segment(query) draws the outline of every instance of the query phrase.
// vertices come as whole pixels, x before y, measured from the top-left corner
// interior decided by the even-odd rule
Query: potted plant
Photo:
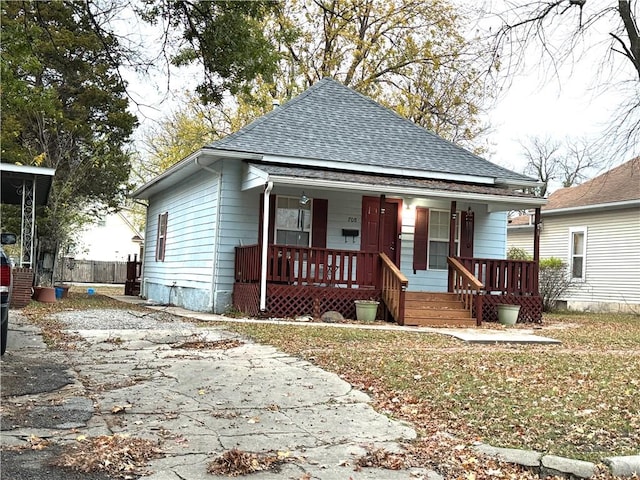
[[[512,326],[516,324],[519,315],[520,305],[508,304],[497,304],[498,322],[506,326]]]
[[[372,299],[367,300],[356,300],[354,301],[356,308],[356,317],[358,321],[369,322],[375,321],[379,304],[379,301]]]

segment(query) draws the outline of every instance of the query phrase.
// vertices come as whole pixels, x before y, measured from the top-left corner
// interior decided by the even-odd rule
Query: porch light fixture
[[[310,198],[306,196],[304,191],[300,197],[299,201],[300,205],[306,205],[310,200]]]

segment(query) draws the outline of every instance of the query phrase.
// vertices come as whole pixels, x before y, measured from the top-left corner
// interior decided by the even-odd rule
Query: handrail
[[[387,309],[398,325],[404,325],[405,294],[408,284],[408,279],[389,258],[385,253],[380,253],[380,257],[382,265],[381,269],[382,285],[382,299]]]
[[[378,288],[379,269],[377,252],[366,252],[357,250],[337,249],[270,244],[267,253],[267,281],[286,284],[326,286],[349,288],[373,287]],[[260,247],[256,245],[235,247],[235,281],[243,283],[258,282],[261,263],[260,258]]]
[[[458,299],[463,302],[466,309],[471,311],[475,301],[476,310],[476,321],[479,326],[482,321],[482,300],[483,298],[482,291],[484,287],[483,283],[478,279],[459,261],[455,258],[448,256],[447,261],[453,272],[453,292],[457,294]]]
[[[538,275],[538,263],[533,261],[501,259],[471,258],[464,258],[456,258],[466,269],[483,282],[485,293],[500,293],[504,295],[531,295],[535,296],[539,294]]]

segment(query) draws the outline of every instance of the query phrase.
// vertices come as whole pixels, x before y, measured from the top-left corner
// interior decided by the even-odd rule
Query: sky
[[[596,66],[600,64],[603,54],[600,50],[593,54],[588,51],[583,58],[559,70],[558,76],[548,75],[548,68],[536,64],[524,65],[519,74],[512,76],[508,89],[504,90],[495,106],[487,111],[483,119],[491,127],[485,141],[488,152],[484,155],[488,160],[521,173],[526,164],[521,143],[531,136],[563,141],[567,138],[598,139],[611,120],[614,110],[624,98],[613,89],[595,93],[594,84]],[[134,113],[147,115],[148,120],[143,120],[143,128],[137,133],[138,137],[151,122],[167,115],[176,104],[171,98],[154,93],[164,91],[164,77],[160,77],[157,85],[147,83],[133,87],[139,92],[138,97],[151,107],[145,107]],[[197,81],[198,69],[192,69],[190,73],[173,74],[172,85],[175,92]],[[629,152],[626,158],[617,159],[617,163],[630,159],[633,152]],[[532,57],[536,56],[535,52],[529,52]]]

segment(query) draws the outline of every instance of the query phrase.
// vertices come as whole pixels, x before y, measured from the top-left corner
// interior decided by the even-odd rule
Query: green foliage
[[[128,106],[124,83],[118,73],[118,43],[115,37],[98,35],[82,4],[74,2],[12,2],[2,1],[2,56],[1,60],[2,116],[1,134],[3,153],[1,161],[54,168],[56,172],[47,208],[38,214],[38,227],[43,247],[53,252],[70,234],[74,227],[84,221],[87,209],[116,209],[125,197],[130,167],[128,143],[137,121],[127,110]]]
[[[393,109],[401,115],[449,140],[474,148],[483,130],[480,120],[481,105],[489,91],[479,80],[478,64],[472,59],[482,45],[467,40],[459,33],[464,30],[466,20],[445,0],[401,0],[368,2],[363,0],[336,0],[330,3],[293,0],[281,3],[279,10],[268,9],[261,26],[266,38],[277,47],[277,70],[268,74],[263,72],[231,90],[237,96],[231,101],[207,108],[195,106],[191,97],[182,109],[166,118],[162,125],[146,137],[153,163],[160,166],[154,171],[159,172],[221,135],[231,133],[271,110],[273,98],[284,103],[324,77],[331,77]],[[195,50],[184,54],[185,59],[196,59]],[[141,176],[145,176],[144,167],[140,165]]]
[[[511,247],[507,252],[507,259],[512,260],[516,260],[531,261],[532,257],[526,250],[519,248],[515,247]]]
[[[247,82],[259,76],[270,77],[276,70],[277,55],[271,41],[264,35],[261,20],[278,8],[278,3],[271,1],[253,1],[201,0],[190,2],[177,2],[170,0],[147,0],[145,9],[141,12],[147,21],[154,23],[162,19],[173,28],[178,28],[185,43],[172,58],[172,63],[177,66],[189,65],[195,62],[200,63],[204,70],[204,81],[195,89],[203,102],[217,104],[222,101],[224,92],[228,90],[234,95],[246,87]]]
[[[556,257],[551,257],[540,260],[539,277],[539,291],[543,301],[543,311],[548,312],[553,311],[556,307],[557,300],[566,292],[570,285],[570,281],[568,277],[567,266],[565,262],[561,259]]]

